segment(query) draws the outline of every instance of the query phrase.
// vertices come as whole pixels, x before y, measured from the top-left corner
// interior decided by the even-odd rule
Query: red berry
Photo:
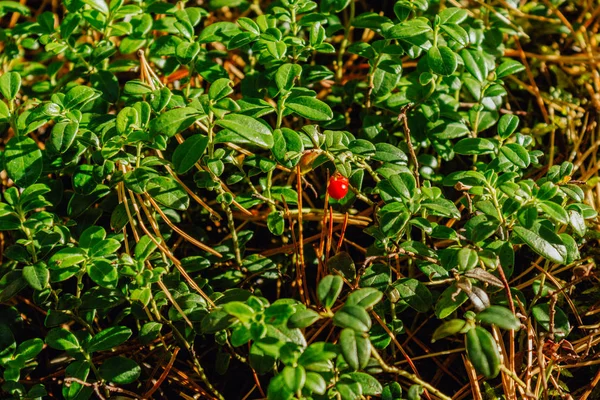
[[[343,198],[347,195],[349,187],[348,183],[348,179],[341,175],[337,174],[332,176],[329,181],[328,192],[331,197],[337,200],[339,200]]]

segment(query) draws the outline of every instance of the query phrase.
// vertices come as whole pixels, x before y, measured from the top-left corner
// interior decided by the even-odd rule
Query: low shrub
[[[533,43],[525,30],[550,25],[547,38],[570,34],[556,3],[481,2],[473,9],[464,2],[312,0],[249,1],[216,0],[193,2],[70,0],[62,2],[0,2],[1,27],[0,130],[3,138],[0,215],[0,366],[3,393],[12,398],[204,398],[335,399],[465,398],[562,398],[593,379],[595,338],[588,334],[598,298],[590,252],[597,237],[595,199],[578,176],[581,164],[572,162],[585,149],[572,145],[574,157],[557,159],[554,140],[564,121],[591,104],[583,103],[562,113],[534,83],[541,69],[531,69],[520,43]]]

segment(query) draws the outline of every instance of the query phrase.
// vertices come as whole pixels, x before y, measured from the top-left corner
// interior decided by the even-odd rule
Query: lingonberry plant
[[[593,257],[597,234],[593,175],[599,170],[583,162],[597,150],[598,142],[586,150],[597,113],[590,114],[598,99],[577,103],[572,99],[600,89],[594,51],[597,11],[587,6],[573,25],[564,14],[580,10],[574,2],[520,2],[308,0],[215,0],[171,3],[157,0],[73,0],[63,1],[0,1],[0,122],[2,185],[0,208],[0,381],[3,398],[93,398],[319,399],[518,398],[569,398],[569,393],[589,397],[597,380],[597,339],[593,334],[598,301]],[[535,37],[543,31],[559,45],[578,51],[582,64],[582,82],[546,87],[535,83],[549,68],[533,69],[523,46],[536,50]],[[559,143],[571,152],[558,156]]]

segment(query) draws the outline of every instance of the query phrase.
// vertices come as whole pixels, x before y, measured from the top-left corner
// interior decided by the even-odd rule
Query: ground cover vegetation
[[[56,398],[315,399],[600,399],[598,344],[600,293],[597,278],[599,182],[597,155],[600,140],[599,5],[595,1],[437,0],[320,0],[208,0],[171,2],[147,0],[27,0],[0,2],[0,397],[20,399]]]

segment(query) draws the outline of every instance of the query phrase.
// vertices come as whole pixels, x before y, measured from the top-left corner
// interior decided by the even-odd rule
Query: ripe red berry
[[[329,181],[328,192],[331,197],[337,200],[339,200],[343,198],[347,195],[349,187],[348,183],[348,179],[341,175],[337,174],[332,176]]]

